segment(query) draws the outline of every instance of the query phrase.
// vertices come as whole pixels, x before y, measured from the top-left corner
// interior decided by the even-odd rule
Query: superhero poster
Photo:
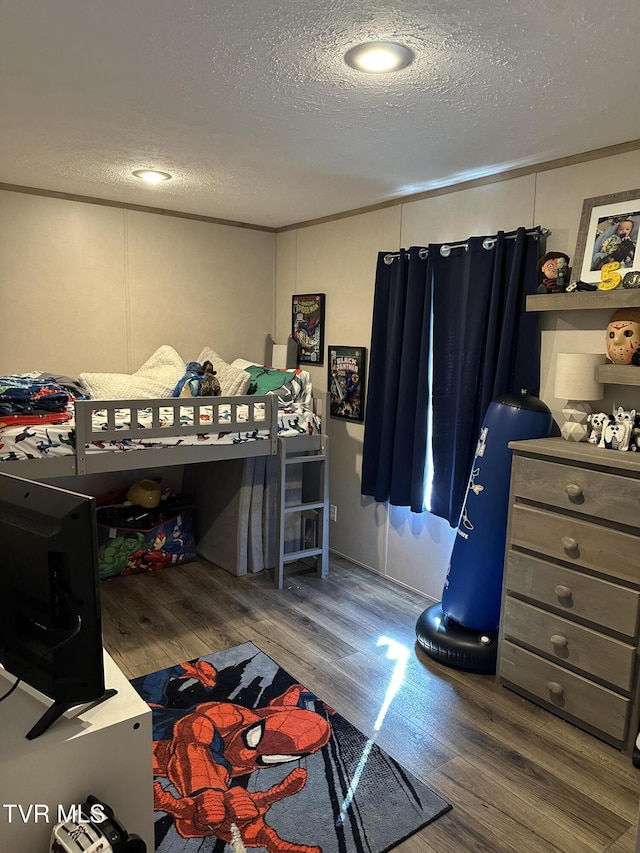
[[[321,365],[324,363],[324,328],[325,294],[309,294],[307,295],[293,295],[292,300],[292,336],[297,344],[297,364]]]
[[[360,422],[364,421],[364,382],[366,366],[366,349],[362,347],[328,346],[329,357],[328,384],[330,399],[330,416],[352,421]]]

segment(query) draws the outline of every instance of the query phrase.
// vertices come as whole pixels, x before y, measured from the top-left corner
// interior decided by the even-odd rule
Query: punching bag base
[[[430,657],[450,667],[470,672],[485,674],[494,674],[496,670],[498,631],[483,632],[465,627],[445,615],[440,604],[435,604],[425,610],[418,619],[416,625],[416,634],[418,642]]]

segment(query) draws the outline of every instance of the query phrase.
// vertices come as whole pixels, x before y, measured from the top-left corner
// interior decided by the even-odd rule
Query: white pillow
[[[231,364],[232,368],[233,367],[239,368],[244,370],[257,364],[257,361],[251,361],[244,359],[240,358],[236,358]]]
[[[207,360],[211,362],[215,371],[221,387],[221,396],[237,396],[246,394],[251,380],[250,375],[244,370],[238,367],[234,367],[226,362],[212,349],[208,347],[204,347],[196,361],[202,364]]]
[[[92,399],[105,400],[151,398],[164,398],[172,396],[173,390],[185,371],[185,362],[171,346],[163,345],[133,374],[101,373],[80,373],[79,380],[89,393]]]

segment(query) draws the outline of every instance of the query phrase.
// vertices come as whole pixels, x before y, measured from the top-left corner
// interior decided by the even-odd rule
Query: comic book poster
[[[297,343],[297,364],[323,365],[324,361],[324,324],[325,294],[311,294],[309,295],[293,295],[292,300],[292,337]]]
[[[329,355],[328,384],[330,399],[330,415],[337,418],[360,422],[364,421],[364,387],[366,364],[366,347],[329,346],[328,351]]]

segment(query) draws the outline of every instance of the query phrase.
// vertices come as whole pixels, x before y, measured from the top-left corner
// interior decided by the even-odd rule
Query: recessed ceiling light
[[[156,184],[171,179],[172,175],[168,173],[156,170],[146,169],[132,171],[134,176],[152,184]]]
[[[357,70],[369,73],[382,73],[396,71],[408,66],[414,58],[414,52],[407,47],[394,42],[378,41],[360,44],[352,48],[345,54],[344,59],[349,66]]]

